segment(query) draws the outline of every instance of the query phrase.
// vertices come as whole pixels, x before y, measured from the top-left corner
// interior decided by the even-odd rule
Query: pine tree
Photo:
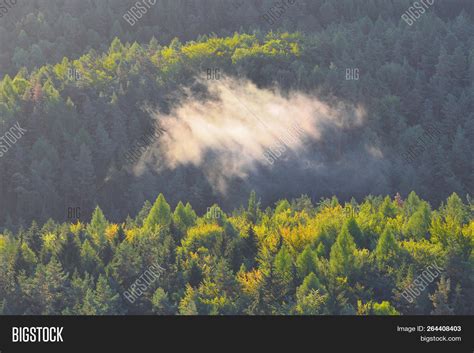
[[[356,220],[352,217],[347,220],[346,225],[347,228],[350,234],[359,248],[368,248],[369,245],[364,237],[362,232],[358,225]]]
[[[186,287],[186,291],[185,295],[179,304],[179,311],[180,315],[198,315],[198,311],[196,303],[196,295],[194,289],[190,286],[189,285]]]
[[[389,196],[386,196],[381,206],[380,207],[380,211],[384,218],[392,217],[390,218],[392,218],[396,216],[397,209],[396,208]]]
[[[252,191],[249,198],[247,211],[248,219],[250,222],[255,223],[257,222],[260,204],[261,203],[257,201],[256,191]]]
[[[346,224],[342,229],[330,251],[330,268],[333,273],[338,275],[348,277],[352,274],[354,266],[355,257],[354,252],[356,250],[356,246]]]
[[[410,217],[408,221],[403,227],[403,232],[405,236],[410,239],[414,239],[419,240],[426,238],[428,233],[428,229],[431,222],[431,211],[428,204],[424,202],[422,202],[415,213]]]
[[[67,295],[69,286],[68,276],[64,272],[60,263],[53,257],[47,265],[40,264],[37,268],[34,277],[28,278],[20,274],[19,282],[22,294],[22,298],[25,302],[25,313],[39,315],[57,315],[61,314],[63,310],[67,308],[69,299]]]
[[[316,261],[317,257],[316,256],[313,252],[310,246],[308,245],[298,257],[296,261],[296,265],[298,273],[300,279],[303,279],[311,273],[316,271]]]
[[[144,266],[142,257],[137,248],[129,241],[123,241],[116,249],[114,257],[108,267],[109,272],[114,281],[122,286],[122,287],[127,288],[142,274]]]
[[[89,241],[90,240],[85,240],[81,247],[80,257],[81,259],[81,268],[83,273],[86,272],[94,275],[100,272],[101,267],[102,269],[102,264],[96,251],[92,246]]]
[[[171,223],[171,210],[169,204],[167,203],[163,194],[160,194],[153,205],[151,209],[149,214],[144,223],[144,228],[148,230],[153,230],[155,226],[159,225],[164,227],[168,230]]]
[[[37,257],[33,251],[29,247],[26,243],[21,243],[16,256],[14,268],[16,272],[25,271],[29,275],[33,274],[37,261]]]
[[[38,254],[42,246],[42,237],[40,236],[40,232],[39,227],[36,221],[33,221],[30,228],[29,228],[25,234],[24,240],[33,251],[37,254]]]
[[[314,273],[310,273],[304,280],[302,285],[297,288],[296,297],[297,299],[296,312],[301,315],[319,315],[323,314],[327,312],[325,305],[327,301],[328,297],[324,288],[321,284],[317,278]]]
[[[438,284],[438,288],[433,295],[429,295],[431,300],[434,308],[431,313],[433,315],[453,315],[453,309],[449,304],[450,286],[450,278],[446,279],[445,276],[441,276],[441,278]]]
[[[158,315],[170,315],[174,314],[174,309],[168,297],[168,295],[161,287],[157,289],[153,295],[152,300],[153,312]]]
[[[138,214],[135,220],[136,224],[141,227],[142,226],[144,225],[145,220],[150,212],[152,205],[148,200],[146,200],[142,208]]]
[[[197,218],[197,216],[190,203],[188,202],[185,207],[186,211],[187,218],[189,222],[190,225],[194,225],[195,222]]]
[[[183,203],[180,201],[177,206],[173,214],[173,225],[176,230],[177,240],[181,239],[185,234],[188,228],[192,225],[193,221],[189,216]]]
[[[389,264],[392,259],[398,254],[399,248],[398,244],[395,238],[395,235],[393,230],[390,226],[386,226],[381,236],[380,237],[375,250],[375,255],[379,268],[381,268],[385,265]]]
[[[290,290],[290,286],[294,278],[294,268],[293,261],[291,255],[286,247],[287,246],[282,246],[280,250],[275,257],[274,262],[274,266],[276,278],[279,283],[282,287],[282,293],[279,293],[284,295],[286,292]]]
[[[120,301],[120,297],[118,293],[111,288],[105,276],[99,275],[97,282],[93,300],[96,313],[96,315],[116,315],[121,313]]]
[[[91,237],[94,243],[98,248],[102,248],[107,243],[107,239],[105,235],[105,231],[107,227],[108,223],[101,209],[97,206],[94,211],[92,217],[91,221],[87,228],[87,232]]]
[[[275,214],[278,214],[286,211],[290,209],[291,207],[290,203],[285,199],[278,202],[275,209]]]

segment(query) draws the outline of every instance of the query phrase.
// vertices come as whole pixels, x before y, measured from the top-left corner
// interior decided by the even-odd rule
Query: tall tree
[[[337,237],[336,241],[332,247],[330,253],[330,268],[333,273],[338,275],[343,276],[349,277],[353,271],[355,258],[354,253],[356,249],[355,243],[349,231],[347,223],[341,231]]]

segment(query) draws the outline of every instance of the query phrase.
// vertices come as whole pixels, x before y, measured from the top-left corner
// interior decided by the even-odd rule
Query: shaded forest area
[[[198,217],[190,204],[179,203],[174,212],[161,194],[152,206],[148,201],[137,216],[119,224],[109,222],[99,208],[95,210],[90,223],[58,224],[50,221],[40,228],[36,223],[16,234],[8,232],[0,236],[0,313],[47,315],[61,314],[90,315],[137,314],[224,315],[237,314],[256,315],[318,315],[323,314],[374,315],[424,314],[429,315],[474,314],[473,257],[474,233],[473,208],[464,204],[456,194],[451,195],[444,206],[436,210],[412,192],[405,201],[398,195],[394,198],[368,197],[361,205],[354,201],[341,205],[336,198],[326,199],[314,207],[308,197],[291,201],[281,200],[274,207],[263,210],[255,193],[251,193],[247,207],[236,209],[230,216],[215,205],[202,217]],[[438,268],[435,278],[421,283],[420,275],[430,268]],[[407,288],[418,289],[407,297]],[[143,274],[155,273],[155,278]]]
[[[0,41],[2,48],[0,55],[0,78],[6,74],[13,75],[24,66],[30,69],[62,61],[62,57],[78,58],[90,49],[98,51],[106,51],[114,38],[118,37],[124,42],[147,42],[154,37],[164,46],[177,36],[183,41],[193,40],[200,35],[214,33],[220,36],[232,35],[236,31],[248,31],[259,30],[263,32],[278,29],[290,31],[318,32],[332,25],[348,24],[364,18],[373,22],[380,18],[398,23],[402,14],[412,5],[413,1],[407,0],[345,0],[341,1],[323,0],[298,0],[286,12],[277,23],[271,25],[261,17],[276,3],[270,0],[158,0],[136,26],[130,26],[122,17],[134,3],[127,0],[61,0],[51,3],[46,0],[32,0],[19,3],[11,8],[0,20]],[[463,10],[471,16],[474,12],[474,4],[468,0],[452,0],[448,1],[436,1],[433,11],[444,20],[453,19]]]
[[[123,162],[123,157],[134,143],[149,132],[151,116],[143,107],[148,106],[165,113],[180,103],[185,87],[196,87],[195,75],[205,68],[219,68],[225,75],[247,77],[263,87],[279,84],[284,90],[317,91],[320,99],[332,100],[336,97],[346,102],[363,105],[367,112],[367,120],[362,130],[350,131],[335,141],[328,137],[323,146],[314,146],[314,155],[323,155],[329,168],[338,166],[341,147],[351,151],[355,140],[362,144],[372,141],[384,153],[381,167],[362,169],[351,174],[382,172],[382,176],[362,187],[354,187],[341,191],[350,184],[350,179],[334,182],[332,188],[326,188],[319,179],[296,184],[304,189],[291,191],[295,183],[289,181],[265,192],[250,183],[234,184],[225,209],[229,211],[245,202],[245,195],[255,188],[267,205],[283,197],[293,198],[306,193],[315,201],[335,194],[346,201],[354,196],[361,200],[368,194],[393,194],[399,192],[406,197],[412,189],[436,206],[454,191],[465,199],[473,190],[474,85],[473,22],[465,13],[446,23],[434,15],[427,14],[414,28],[389,20],[363,18],[353,23],[333,26],[315,34],[237,34],[227,38],[207,37],[183,45],[177,38],[163,48],[154,38],[147,44],[124,44],[116,38],[106,53],[92,50],[77,60],[64,59],[58,64],[45,66],[29,74],[24,68],[13,77],[7,75],[0,84],[0,109],[4,131],[18,123],[28,131],[0,160],[0,224],[11,228],[30,225],[33,219],[43,223],[49,218],[64,221],[69,207],[81,207],[83,219],[88,219],[96,205],[100,205],[108,217],[117,222],[140,209],[146,199],[152,199],[156,193],[163,192],[174,206],[180,200],[190,201],[201,213],[212,203],[221,201],[200,169],[192,166],[157,172],[149,171],[137,178]],[[432,124],[441,132],[422,149],[413,163],[407,163],[402,156],[420,140]],[[284,176],[291,168],[281,163],[260,176],[260,185],[277,176]],[[347,66],[360,68],[360,81],[349,81],[344,78]],[[383,186],[372,189],[377,182]]]

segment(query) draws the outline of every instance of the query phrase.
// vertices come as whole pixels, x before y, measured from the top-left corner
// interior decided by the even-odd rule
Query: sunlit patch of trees
[[[161,193],[152,206],[148,201],[135,218],[128,218],[121,224],[109,223],[98,206],[89,223],[57,223],[50,221],[41,226],[36,223],[15,233],[5,230],[0,236],[0,311],[4,314],[75,314],[82,315],[137,314],[223,315],[230,314],[314,315],[335,314],[381,315],[418,314],[474,314],[474,258],[472,252],[474,244],[473,205],[466,205],[455,193],[436,211],[413,192],[407,198],[369,197],[360,204],[354,201],[342,205],[336,198],[322,200],[316,207],[304,196],[293,201],[281,200],[272,208],[262,209],[255,193],[251,193],[247,208],[242,207],[227,215],[215,205],[220,217],[198,217],[190,204],[179,203],[173,211]],[[411,304],[401,295],[419,274],[434,263],[444,270]],[[159,279],[148,286],[132,305],[122,294],[153,264],[159,264],[164,270]]]

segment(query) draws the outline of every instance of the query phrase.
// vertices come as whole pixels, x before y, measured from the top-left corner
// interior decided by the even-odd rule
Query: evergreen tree
[[[258,219],[258,215],[260,206],[260,202],[257,201],[256,191],[251,191],[250,196],[248,203],[248,210],[247,208],[248,220],[252,223],[256,223]]]
[[[187,229],[193,225],[194,221],[192,217],[186,209],[182,202],[180,201],[177,206],[173,214],[173,224],[175,229],[178,236],[178,240],[182,238],[186,233]]]
[[[101,248],[106,245],[107,240],[105,235],[105,231],[107,227],[107,221],[102,211],[99,207],[96,207],[92,215],[91,221],[87,228],[87,231],[94,243],[97,247]]]
[[[144,228],[150,230],[154,229],[155,226],[158,225],[168,228],[171,223],[171,210],[169,205],[164,198],[163,194],[160,194],[153,205],[151,209],[149,214],[144,223]]]
[[[109,284],[107,279],[103,275],[99,275],[97,282],[95,292],[88,291],[86,295],[86,302],[93,308],[94,314],[92,315],[116,315],[121,313],[120,301],[120,297],[118,293],[112,290]],[[88,301],[87,298],[89,295],[90,299]]]
[[[40,264],[37,268],[34,277],[29,278],[20,274],[19,283],[22,294],[23,305],[25,306],[25,313],[33,315],[59,315],[68,305],[68,291],[69,283],[67,274],[65,274],[60,263],[54,258],[46,265]]]
[[[162,288],[158,288],[153,295],[152,299],[153,311],[155,314],[160,315],[170,315],[174,313],[174,309],[170,301],[169,300],[168,295]]]
[[[369,245],[364,236],[356,221],[352,216],[347,222],[346,226],[350,234],[359,248],[367,248],[370,246]]]
[[[296,261],[296,265],[299,277],[302,279],[309,275],[311,273],[316,271],[316,261],[317,257],[316,256],[313,252],[310,246],[308,245],[298,257]]]
[[[343,276],[349,277],[353,271],[355,258],[354,253],[356,246],[348,228],[348,225],[346,224],[341,231],[337,237],[336,241],[332,247],[330,253],[330,268],[333,273],[338,275]]]
[[[431,313],[434,315],[453,315],[453,307],[452,309],[449,302],[450,288],[450,278],[446,279],[443,275],[438,283],[438,287],[436,291],[433,295],[430,295],[430,298],[433,304],[434,309]]]
[[[296,298],[297,298],[296,312],[301,315],[319,315],[327,313],[325,305],[327,301],[328,297],[324,288],[320,283],[314,273],[310,273],[304,280],[302,285],[297,288]]]
[[[390,226],[386,226],[377,244],[375,251],[375,255],[379,268],[381,268],[391,263],[390,261],[394,259],[397,256],[399,249],[393,230]]]
[[[81,268],[83,273],[85,272],[96,275],[95,274],[99,273],[102,267],[102,264],[96,251],[92,246],[89,240],[85,240],[81,247],[80,255],[81,261]]]

